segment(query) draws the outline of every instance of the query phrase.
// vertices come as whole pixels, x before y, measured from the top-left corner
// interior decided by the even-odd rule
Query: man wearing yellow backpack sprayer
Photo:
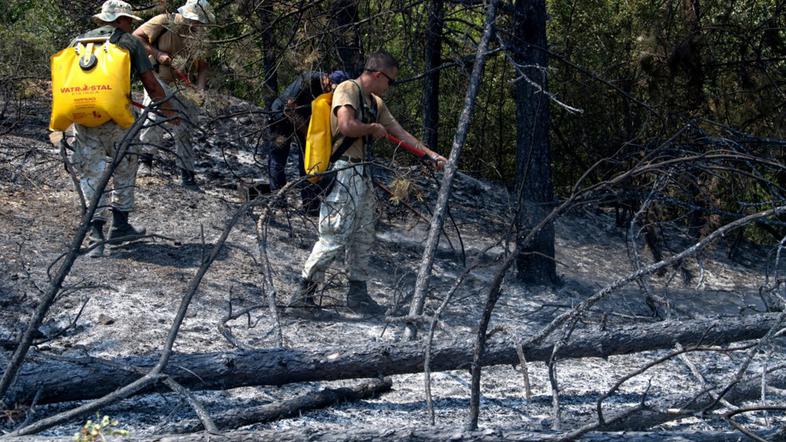
[[[269,139],[268,168],[271,191],[275,191],[284,187],[287,182],[285,171],[287,162],[293,141],[297,143],[296,152],[297,166],[300,177],[306,174],[304,168],[304,150],[306,146],[306,132],[311,114],[311,104],[314,99],[324,92],[332,91],[338,84],[350,78],[344,71],[335,71],[329,74],[315,71],[301,73],[292,83],[290,83],[271,105],[271,113],[268,124],[270,134]],[[301,192],[302,206],[304,213],[310,216],[317,216],[319,211],[318,187],[304,182]]]
[[[137,39],[131,35],[133,20],[142,20],[133,14],[129,4],[119,0],[108,0],[103,3],[100,13],[93,16],[94,20],[102,26],[81,36],[76,40],[106,37],[108,42],[128,51],[130,56],[131,74],[139,76],[147,93],[157,101],[165,97],[164,92],[156,80],[144,49]],[[107,158],[114,157],[116,146],[124,136],[126,130],[114,121],[110,120],[95,127],[89,127],[75,122],[74,127],[76,141],[74,161],[81,174],[80,187],[86,199],[90,200],[95,193],[95,186],[107,165]],[[111,210],[113,220],[109,235],[109,243],[135,239],[145,234],[145,228],[137,229],[128,223],[128,215],[134,206],[134,194],[136,174],[138,166],[136,153],[129,147],[129,152],[121,159],[113,174],[113,184]],[[91,244],[100,244],[91,250],[88,256],[95,257],[103,255],[105,238],[103,230],[107,217],[106,197],[102,197],[91,224],[91,230],[88,238]]]
[[[333,139],[333,156],[340,155],[333,163],[332,169],[337,171],[334,185],[320,206],[319,227],[319,238],[305,264],[299,289],[290,300],[289,308],[295,311],[309,310],[315,313],[317,307],[314,296],[318,283],[324,278],[324,272],[338,254],[343,252],[349,277],[349,288],[346,301],[349,308],[356,313],[376,315],[384,313],[384,308],[369,296],[367,287],[369,254],[374,239],[375,221],[375,196],[369,166],[365,164],[373,141],[390,134],[420,149],[423,155],[431,159],[438,170],[442,169],[447,161],[444,157],[430,150],[403,128],[390,113],[381,97],[393,85],[398,74],[398,62],[387,52],[382,51],[370,55],[361,74],[357,79],[343,82],[334,91],[331,107],[330,120]]]
[[[174,59],[182,55],[190,58],[196,54],[187,53],[188,39],[196,39],[199,27],[215,22],[215,15],[207,0],[189,0],[173,14],[161,14],[152,18],[139,27],[134,34],[143,44],[157,72],[157,75],[166,94],[171,94],[176,88],[178,79],[190,85],[188,77],[173,66]],[[189,122],[171,129],[176,149],[176,162],[180,172],[182,185],[193,190],[199,190],[195,178],[194,155]],[[149,126],[140,132],[140,140],[147,145],[142,161],[147,170],[152,163],[152,156],[156,150],[155,145],[163,139],[164,129],[158,124],[159,118],[155,115],[150,115]],[[177,111],[195,123],[196,108],[180,93],[176,93],[172,102]],[[200,93],[206,89],[208,74],[208,63],[197,56],[193,61],[197,71],[195,87]],[[143,104],[148,105],[152,99],[146,93]]]

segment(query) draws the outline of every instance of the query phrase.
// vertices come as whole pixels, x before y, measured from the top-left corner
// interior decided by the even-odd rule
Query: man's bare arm
[[[153,100],[157,102],[163,100],[165,97],[165,93],[163,89],[159,83],[152,70],[148,70],[140,75],[143,86]]]
[[[402,127],[398,122],[395,122],[386,128],[390,134],[406,143],[416,147],[422,151],[424,156],[428,157],[429,159],[433,161],[437,170],[442,170],[447,162],[447,159],[441,155],[433,151],[426,146]]]
[[[153,101],[157,103],[165,99],[166,95],[158,80],[151,69],[139,75],[143,86]],[[160,108],[163,113],[168,117],[175,117],[176,113],[172,109],[172,104],[168,101],[162,104]],[[179,119],[174,119],[171,124],[179,125]]]
[[[340,133],[347,137],[358,138],[370,135],[376,139],[382,138],[387,134],[387,130],[380,123],[373,123],[367,124],[355,118],[355,109],[346,105],[339,108],[336,114],[338,122],[338,128]]]
[[[149,37],[142,28],[134,30],[133,35],[141,41],[147,53],[152,56],[157,63],[163,65],[170,65],[172,61],[171,56],[169,53],[159,50],[152,45]]]

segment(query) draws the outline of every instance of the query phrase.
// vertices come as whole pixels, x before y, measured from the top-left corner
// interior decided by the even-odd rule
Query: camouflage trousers
[[[351,281],[364,281],[368,279],[368,267],[371,248],[373,244],[375,232],[375,217],[376,197],[374,192],[373,183],[366,165],[355,165],[339,159],[332,168],[338,170],[334,187],[321,204],[319,219],[319,238],[305,264],[301,277],[313,281],[322,281],[326,269],[339,254],[343,252],[345,264]]]
[[[140,141],[145,145],[141,151],[146,154],[155,155],[164,138],[164,133],[169,133],[174,141],[175,146],[176,161],[178,168],[194,171],[194,152],[191,137],[191,125],[196,123],[196,110],[190,102],[183,98],[181,94],[176,92],[169,101],[172,108],[177,111],[177,115],[181,118],[181,123],[177,125],[165,124],[161,122],[168,117],[160,114],[149,113],[145,126],[140,132]],[[172,95],[173,89],[169,84],[159,79],[159,83],[162,87],[166,96]],[[145,89],[143,104],[149,106],[153,101]]]
[[[105,170],[113,160],[117,147],[127,131],[111,121],[100,126],[92,128],[74,124],[74,132],[76,141],[75,152],[72,159],[80,175],[80,186],[87,203],[93,198],[96,192],[95,187]],[[130,145],[126,154],[120,160],[112,176],[111,201],[111,207],[124,211],[131,211],[134,206],[135,180],[138,167],[138,156]],[[108,220],[107,190],[101,196],[94,216],[95,220]]]

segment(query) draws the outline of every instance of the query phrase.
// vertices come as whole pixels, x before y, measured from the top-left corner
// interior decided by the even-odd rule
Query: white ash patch
[[[263,118],[257,107],[239,102],[236,117],[214,121],[197,139],[198,179],[205,192],[195,193],[178,186],[172,163],[163,162],[152,176],[138,179],[137,207],[130,221],[169,239],[153,239],[116,250],[99,259],[79,258],[66,284],[85,286],[58,300],[48,319],[52,329],[60,328],[76,315],[84,300],[90,299],[75,329],[41,349],[73,357],[88,355],[107,358],[158,353],[187,285],[241,200],[233,187],[237,179],[265,180],[266,156],[260,130]],[[18,335],[47,282],[46,267],[65,249],[76,227],[78,203],[70,181],[59,162],[59,152],[41,140],[17,136],[0,138],[0,293],[3,300],[0,329]],[[507,274],[491,327],[508,336],[529,336],[556,316],[632,270],[623,230],[615,227],[611,212],[584,212],[563,215],[556,223],[558,271],[564,282],[559,288],[526,286]],[[478,258],[484,265],[475,270],[444,313],[434,341],[472,339],[491,278],[506,246],[499,241],[512,214],[506,189],[491,182],[489,192],[466,180],[457,179],[445,230],[454,248],[443,238],[435,264],[427,313],[433,313],[464,267],[453,223],[460,228],[468,262]],[[177,352],[232,351],[232,347],[217,329],[231,302],[234,310],[258,304],[261,308],[228,323],[235,337],[249,347],[264,348],[274,346],[274,325],[266,306],[272,288],[265,286],[252,218],[243,217],[201,285],[174,347]],[[747,245],[738,261],[726,257],[722,246],[704,253],[704,276],[699,285],[699,262],[692,258],[684,264],[695,276],[688,284],[670,267],[666,275],[648,278],[654,292],[671,300],[677,312],[696,316],[735,315],[763,307],[756,291],[764,281],[767,263],[761,250]],[[393,376],[393,391],[375,399],[346,403],[276,422],[249,427],[253,429],[342,429],[358,427],[395,428],[428,423],[422,374]],[[374,250],[371,296],[388,305],[411,296],[428,226],[406,208],[388,205],[380,194],[382,217]],[[340,261],[331,272],[321,299],[339,318],[329,322],[282,317],[285,346],[310,350],[367,342],[395,343],[402,338],[401,326],[350,314],[343,306],[346,280]],[[534,397],[526,401],[521,372],[511,367],[490,367],[483,370],[481,427],[517,426],[536,431],[548,430],[553,422],[548,371],[544,363],[528,364]],[[667,353],[662,351],[625,356],[558,361],[557,375],[561,390],[563,428],[572,428],[592,420],[596,401],[619,377]],[[267,230],[268,250],[277,300],[280,305],[297,289],[299,274],[316,238],[315,220],[298,215],[294,204],[288,210],[276,209]],[[183,399],[172,393],[137,396],[101,410],[141,437],[156,435],[168,423],[195,416]],[[699,386],[683,363],[672,360],[630,380],[606,402],[604,410],[617,411],[637,404],[648,385],[650,398],[695,391]],[[211,413],[275,401],[320,388],[353,385],[354,381],[333,381],[271,387],[248,387],[222,391],[194,392]],[[462,427],[467,417],[470,378],[466,369],[432,374],[436,422]],[[597,327],[604,312],[609,314],[607,328],[649,316],[640,288],[632,283],[596,307],[579,327]],[[727,380],[742,357],[714,353],[689,355],[710,381]],[[411,204],[424,214],[436,199],[436,182],[414,175],[427,200]],[[722,423],[686,419],[663,427],[694,429],[729,429]],[[37,418],[72,407],[75,403],[37,406]],[[45,434],[69,436],[80,424],[71,422]],[[758,429],[768,425],[761,414],[747,417],[744,423]],[[767,365],[783,363],[779,345]],[[759,355],[749,371],[756,372],[766,361]],[[643,250],[643,264],[651,263],[651,254]],[[678,250],[681,239],[672,239],[671,250]],[[292,163],[287,176],[297,176]],[[783,422],[779,415],[768,422]]]

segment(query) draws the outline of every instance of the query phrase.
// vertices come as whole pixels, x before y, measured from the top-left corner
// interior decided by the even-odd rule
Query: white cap
[[[137,21],[143,21],[140,17],[132,14],[132,6],[125,2],[120,0],[106,0],[102,5],[101,12],[92,16],[95,21],[110,23],[114,22],[118,17],[125,16],[129,17]]]
[[[211,7],[207,0],[187,0],[186,4],[181,7],[177,10],[179,14],[188,19],[198,21],[204,24],[207,24],[215,22],[215,16]]]

